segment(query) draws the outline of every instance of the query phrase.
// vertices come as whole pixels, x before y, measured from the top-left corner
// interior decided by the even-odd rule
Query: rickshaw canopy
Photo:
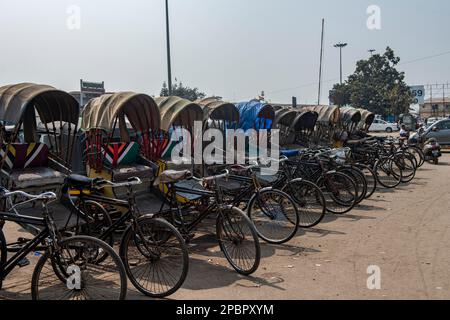
[[[307,130],[313,130],[315,127],[319,116],[317,112],[311,111],[307,111],[303,112],[299,112],[295,118],[292,124],[292,127],[294,131]]]
[[[226,102],[217,97],[204,98],[206,99],[196,101],[196,103],[202,107],[203,111],[203,116],[204,121],[211,120],[219,120],[233,122],[239,122],[240,118],[240,115],[238,110],[234,104]]]
[[[63,91],[59,90],[47,85],[42,85],[30,83],[22,83],[0,87],[0,121],[4,121],[6,124],[15,126],[23,121],[24,128],[29,125],[26,121],[36,121],[33,113],[31,117],[26,116],[33,106],[38,113],[41,122],[45,124],[53,122],[64,122],[77,125],[79,116],[79,105],[75,98]]]
[[[340,118],[340,113],[341,113],[339,108],[335,106],[310,106],[302,108],[302,110],[316,112],[318,115],[318,119],[316,120],[320,123],[328,125],[331,124],[336,124],[339,122]]]
[[[122,124],[125,123],[125,116],[136,131],[141,132],[151,129],[160,129],[161,121],[159,110],[155,101],[148,95],[129,92],[119,92],[121,93],[107,94],[100,97],[90,100],[84,109],[82,116],[82,123],[81,127],[83,131],[89,131],[95,129],[100,129],[110,133],[114,128],[114,123],[118,117]],[[123,131],[127,128],[121,128]]]
[[[362,118],[361,112],[354,108],[350,107],[343,107],[345,108],[341,108],[341,122],[344,124],[356,123],[356,124],[360,123],[360,122]]]
[[[202,107],[198,104],[185,99],[178,97],[173,96],[169,97],[159,97],[155,99],[156,102],[159,107],[161,118],[161,129],[168,132],[171,127],[177,127],[192,128],[195,121],[203,121],[203,111]]]
[[[240,123],[239,128],[245,130],[254,129],[258,130],[263,129],[271,130],[275,116],[275,111],[273,107],[269,104],[261,102],[257,100],[251,100],[253,101],[239,103],[235,105],[239,111],[240,115]]]
[[[275,116],[273,124],[273,128],[277,128],[280,125],[287,127],[291,127],[295,120],[298,115],[298,111],[295,110],[291,108],[283,107],[275,107],[276,111],[275,112]]]

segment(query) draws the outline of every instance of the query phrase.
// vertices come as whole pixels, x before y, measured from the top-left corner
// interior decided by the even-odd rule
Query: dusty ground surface
[[[208,237],[194,241],[197,246],[191,248],[190,272],[183,287],[171,299],[248,299],[252,300],[269,299],[450,299],[450,154],[445,154],[439,166],[427,164],[419,170],[416,178],[411,184],[402,186],[394,191],[379,190],[373,197],[345,216],[328,216],[322,224],[310,230],[302,231],[288,245],[278,246],[262,245],[263,257],[260,268],[253,276],[248,278],[237,275],[227,264],[214,242],[214,237]],[[5,282],[0,297],[5,299],[28,299],[32,267],[28,266],[14,271]],[[381,273],[381,290],[368,290],[367,283],[369,266],[379,266]],[[5,229],[9,241],[15,240],[20,233],[15,225],[8,224]],[[145,299],[130,286],[129,299]],[[36,257],[30,257],[32,263],[36,261]]]

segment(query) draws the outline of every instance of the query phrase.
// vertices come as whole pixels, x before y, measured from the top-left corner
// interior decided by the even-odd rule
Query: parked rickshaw
[[[340,109],[335,106],[308,106],[308,107],[301,108],[308,111],[316,112],[318,116],[317,122],[313,133],[310,138],[310,143],[317,146],[331,146],[333,139],[337,132],[338,125],[340,118]]]
[[[358,109],[358,110],[361,114],[361,120],[358,126],[358,129],[362,131],[367,133],[372,125],[375,119],[375,114],[367,110],[363,109]]]
[[[76,100],[67,93],[47,85],[40,85],[28,83],[0,87],[1,167],[1,175],[2,181],[0,189],[0,289],[2,280],[18,265],[23,266],[29,263],[27,256],[32,252],[44,252],[35,268],[32,281],[32,299],[110,299],[125,299],[127,286],[125,269],[118,255],[106,242],[87,236],[66,237],[64,226],[71,222],[69,215],[70,210],[57,200],[70,171],[73,148],[76,142],[77,128],[79,117],[79,106]],[[16,222],[35,237],[30,240],[22,238],[8,245],[2,231],[5,221]],[[83,280],[78,286],[67,286],[75,266]],[[14,253],[12,257],[7,262],[7,253]],[[104,259],[98,259],[100,252]]]
[[[340,124],[340,129],[347,132],[350,135],[354,133],[355,133],[362,118],[362,115],[360,111],[354,108],[350,107],[343,107],[342,109],[341,107]]]
[[[0,127],[1,131],[0,138],[1,147],[0,156],[1,184],[11,190],[23,190],[40,192],[44,190],[58,191],[66,176],[70,171],[73,147],[75,142],[79,115],[79,107],[77,101],[67,93],[56,89],[50,86],[27,83],[0,87]]]
[[[188,253],[182,236],[175,227],[165,220],[156,218],[151,214],[158,211],[158,200],[150,195],[150,191],[158,170],[157,165],[150,160],[158,159],[166,144],[166,136],[160,131],[161,121],[160,114],[157,104],[150,96],[131,92],[113,93],[91,100],[85,107],[82,118],[82,129],[86,134],[86,165],[89,178],[71,175],[67,180],[66,187],[70,204],[78,210],[77,216],[84,221],[89,222],[88,227],[82,230],[114,245],[116,233],[124,230],[120,243],[120,253],[130,280],[137,290],[148,296],[159,298],[171,295],[182,286],[188,271]]]

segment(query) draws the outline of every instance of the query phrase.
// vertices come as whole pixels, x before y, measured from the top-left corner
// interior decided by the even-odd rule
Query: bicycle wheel
[[[396,164],[402,171],[402,177],[398,177],[401,178],[401,183],[408,183],[412,181],[415,177],[416,173],[417,164],[415,159],[414,156],[408,153],[404,152],[393,156],[393,160]],[[396,174],[395,170],[393,173]]]
[[[89,200],[79,204],[79,210],[83,212],[87,216],[90,221],[89,221],[81,226],[81,231],[83,235],[88,235],[97,238],[101,238],[105,231],[112,226],[113,222],[107,210],[100,203],[93,201]],[[111,246],[115,245],[114,244],[114,238],[113,233],[106,238],[101,239]]]
[[[377,179],[378,183],[385,188],[392,189],[397,187],[401,183],[403,175],[401,168],[391,159],[387,158],[384,158],[377,161],[374,169]]]
[[[6,240],[4,236],[3,232],[0,228],[0,290],[2,289],[3,273],[3,268],[6,263],[7,257],[7,251]]]
[[[174,293],[181,287],[185,280],[188,272],[189,260],[188,251],[183,238],[176,228],[168,222],[162,219],[158,219],[147,217],[142,217],[137,222],[138,226],[128,228],[123,237],[121,242],[120,255],[124,263],[126,271],[130,280],[137,290],[149,297],[160,298],[166,297]]]
[[[219,209],[219,212],[216,223],[216,232],[219,245],[226,258],[233,268],[240,274],[245,275],[249,275],[255,272],[259,267],[261,256],[261,250],[257,232],[253,224],[247,215],[241,210],[235,207],[228,209]]]
[[[319,224],[323,219],[326,213],[326,205],[324,195],[318,186],[311,182],[301,179],[296,179],[289,182],[282,190],[288,194],[291,195],[299,211],[299,226],[302,228],[310,228]]]
[[[345,174],[351,178],[352,178],[357,188],[357,199],[356,204],[360,204],[366,197],[367,193],[367,182],[364,175],[358,168],[349,166],[345,166],[345,167],[339,169],[338,172]]]
[[[282,244],[287,242],[295,236],[298,230],[300,220],[298,210],[294,200],[286,193],[275,189],[265,189],[255,194],[250,201],[247,210],[248,216],[253,223],[260,238],[269,243],[274,244]]]
[[[368,166],[359,164],[355,165],[359,168],[364,175],[367,183],[367,190],[366,197],[364,198],[368,199],[372,197],[375,192],[377,188],[377,181],[375,172]]]
[[[39,260],[33,272],[31,291],[33,300],[121,300],[125,299],[127,290],[127,279],[124,266],[120,258],[110,246],[101,240],[86,236],[78,236],[62,240],[57,247],[47,251]],[[60,276],[55,273],[54,268],[54,263],[58,263],[58,269],[63,270],[66,277],[65,281],[61,281]],[[99,264],[98,259],[99,252],[107,252],[107,258]]]
[[[418,168],[422,167],[425,162],[425,156],[422,150],[418,147],[412,146],[410,146],[405,150],[414,156],[417,162],[417,166]]]
[[[102,240],[112,247],[114,246],[114,234],[112,233],[106,237],[103,237],[103,235],[113,224],[110,216],[106,209],[99,203],[94,201],[89,201],[84,202],[80,204],[79,209],[88,217],[89,221],[80,226],[77,234],[91,236]],[[102,253],[98,258],[99,262],[106,258],[106,253]]]
[[[350,212],[355,207],[357,199],[357,187],[351,178],[344,174],[339,172],[331,172],[326,174],[319,180],[318,185],[321,189],[325,198],[327,211],[334,214],[344,214]]]

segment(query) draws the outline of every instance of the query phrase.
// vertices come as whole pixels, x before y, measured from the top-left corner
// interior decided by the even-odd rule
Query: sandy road
[[[214,237],[207,237],[196,241],[191,253],[191,260],[188,278],[182,289],[170,298],[177,299],[248,299],[252,300],[269,299],[450,299],[450,154],[445,154],[439,167],[427,164],[418,171],[416,179],[411,183],[393,191],[381,190],[349,214],[342,216],[328,216],[322,224],[312,230],[302,231],[288,245],[280,246],[263,245],[263,259],[259,270],[252,277],[246,278],[238,275],[230,269],[214,242]],[[12,299],[28,299],[32,267],[15,270],[5,282],[1,297]],[[369,266],[378,266],[381,272],[381,290],[368,290],[367,283]],[[8,224],[6,230],[9,241],[17,239],[17,227]],[[145,299],[130,287],[129,299]]]

